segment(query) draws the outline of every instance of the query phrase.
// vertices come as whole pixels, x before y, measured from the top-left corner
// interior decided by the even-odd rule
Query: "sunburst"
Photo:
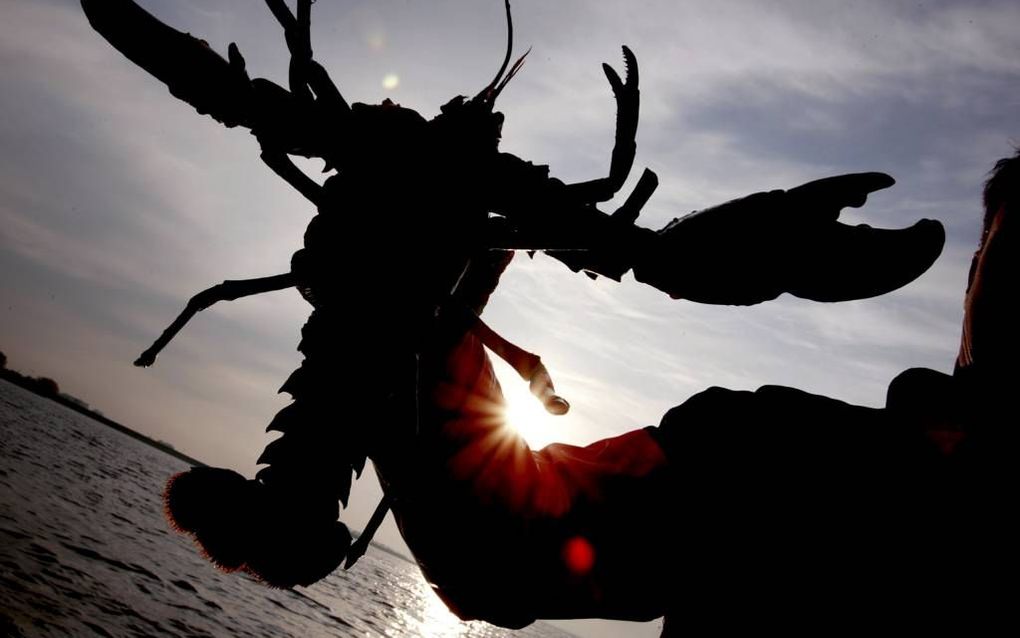
[[[520,378],[513,369],[501,361],[495,360],[494,364],[506,402],[504,413],[505,425],[516,432],[534,449],[538,449],[563,438],[561,432],[563,423],[557,417],[548,413],[537,398],[530,393],[527,383]]]

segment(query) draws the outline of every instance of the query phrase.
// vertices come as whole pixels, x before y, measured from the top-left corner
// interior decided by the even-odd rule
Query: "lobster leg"
[[[284,0],[265,0],[266,4],[277,20],[284,29],[288,47],[293,57],[305,60],[311,59],[312,55],[310,43],[310,12],[311,0],[298,0],[296,17]]]
[[[624,203],[610,215],[605,215],[593,207],[585,207],[584,212],[601,230],[596,233],[590,246],[584,251],[549,252],[550,256],[560,261],[576,272],[582,270],[593,279],[601,275],[617,281],[634,265],[635,255],[640,254],[652,233],[634,224],[642,209],[658,186],[658,178],[654,172],[646,168],[635,187]]]
[[[624,203],[610,215],[615,220],[632,224],[636,221],[642,209],[658,186],[658,177],[654,172],[646,168],[643,172],[636,186]]]
[[[284,29],[285,37],[291,56],[289,68],[289,84],[291,93],[303,104],[313,106],[312,112],[318,111],[322,116],[322,126],[330,128],[339,127],[351,109],[324,68],[313,60],[310,36],[310,22],[311,0],[298,0],[296,18],[284,0],[266,0],[266,4]],[[262,160],[312,202],[318,203],[317,192],[320,188],[299,170],[282,154],[263,146]],[[335,159],[323,154],[327,169],[331,168]]]
[[[363,530],[361,534],[353,544],[349,547],[344,567],[345,571],[349,569],[365,554],[370,543],[379,527],[383,521],[391,506],[391,499],[384,495],[377,506],[370,520]]]
[[[349,112],[350,108],[337,87],[328,74],[325,68],[313,60],[308,63],[307,78],[309,86],[315,94],[317,102],[328,108],[334,117],[338,117]]]
[[[157,355],[176,335],[196,313],[205,309],[220,301],[230,301],[245,297],[292,287],[296,285],[296,279],[293,274],[288,273],[268,277],[245,280],[228,280],[202,291],[191,298],[182,312],[149,348],[137,358],[133,365],[147,367],[153,364]]]
[[[293,14],[284,0],[266,0],[267,5],[284,30],[288,48],[292,56],[289,73],[291,90],[295,95],[306,96],[309,88],[313,92],[316,100],[328,107],[332,107],[334,116],[349,112],[349,106],[323,67],[312,59],[312,52],[310,38],[310,20],[311,0],[299,0],[297,6],[297,16]]]
[[[289,70],[289,82],[291,92],[297,97],[311,101],[312,97],[306,78],[307,63],[312,59],[312,53],[310,41],[310,0],[299,0],[296,18],[283,0],[266,0],[266,4],[284,29],[286,42],[291,53],[291,58]]]
[[[264,163],[307,199],[318,206],[321,200],[322,187],[300,170],[284,152],[264,148],[260,156]]]

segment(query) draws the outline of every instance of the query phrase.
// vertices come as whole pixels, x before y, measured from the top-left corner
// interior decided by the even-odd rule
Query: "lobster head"
[[[442,106],[440,114],[433,120],[452,139],[472,140],[488,148],[496,148],[501,137],[504,115],[494,109],[495,101],[504,88],[522,67],[525,59],[530,52],[530,48],[510,66],[513,48],[513,26],[509,0],[505,0],[507,27],[507,46],[505,56],[501,66],[496,75],[488,85],[472,98],[461,95],[455,97]]]

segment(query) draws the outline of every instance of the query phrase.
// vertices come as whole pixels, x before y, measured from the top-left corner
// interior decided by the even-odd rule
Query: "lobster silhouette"
[[[89,21],[117,50],[168,86],[173,95],[227,126],[249,128],[259,141],[264,162],[317,208],[288,273],[220,284],[199,293],[135,364],[146,367],[196,313],[218,302],[293,287],[313,306],[298,349],[306,359],[281,388],[294,398],[267,427],[283,434],[263,452],[255,480],[224,469],[195,468],[170,480],[165,497],[169,519],[224,570],[245,570],[273,586],[307,585],[358,559],[386,511],[392,511],[402,535],[436,592],[459,617],[519,628],[538,618],[594,617],[647,620],[716,599],[726,589],[719,574],[756,555],[754,550],[721,552],[746,530],[778,484],[791,489],[787,505],[811,500],[814,488],[793,487],[809,465],[817,482],[833,493],[853,490],[840,473],[862,448],[841,448],[815,428],[793,426],[781,445],[748,424],[773,409],[775,419],[794,411],[802,425],[820,417],[833,424],[875,419],[863,409],[783,388],[743,394],[711,391],[668,413],[661,428],[646,428],[584,447],[555,444],[534,452],[501,422],[502,397],[486,349],[508,361],[552,414],[568,411],[540,358],[502,338],[479,318],[515,250],[543,251],[576,272],[620,280],[625,272],[675,298],[712,304],[756,305],[786,292],[811,300],[831,302],[881,295],[913,281],[937,259],[945,239],[941,225],[928,219],[900,231],[841,224],[838,215],[894,181],[882,173],[841,174],[786,190],[759,193],[675,220],[658,231],[640,227],[634,221],[658,183],[647,168],[622,206],[610,214],[597,209],[622,189],[635,160],[639,100],[637,59],[624,47],[625,77],[603,65],[617,104],[615,144],[607,177],[570,185],[550,176],[549,169],[498,150],[504,116],[493,105],[528,55],[512,60],[513,29],[507,0],[507,52],[495,78],[473,97],[455,96],[432,120],[387,100],[379,105],[349,104],[313,55],[309,34],[311,1],[265,0],[283,30],[290,54],[288,88],[249,75],[242,54],[232,43],[225,59],[199,38],[171,29],[130,0],[81,0]],[[386,496],[357,543],[337,516],[370,457]],[[321,186],[299,170],[289,156],[321,158],[332,173]],[[706,420],[745,425],[677,430],[666,423]],[[701,575],[697,596],[673,582],[677,572]],[[682,511],[714,523],[691,527],[670,506],[684,493]],[[373,245],[370,256],[351,249],[363,243]],[[704,547],[696,558],[676,547]],[[756,536],[791,545],[758,529]],[[758,476],[759,486],[748,490],[748,476]]]

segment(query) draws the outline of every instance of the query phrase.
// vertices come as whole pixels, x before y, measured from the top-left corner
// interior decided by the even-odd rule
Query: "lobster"
[[[685,445],[715,450],[719,462],[727,444],[716,434],[676,435],[673,428],[643,429],[584,447],[555,444],[535,452],[504,426],[498,412],[503,400],[486,349],[507,360],[552,414],[568,411],[540,357],[508,342],[479,318],[515,251],[543,251],[576,272],[619,280],[627,273],[675,298],[704,303],[750,306],[785,293],[828,303],[876,296],[906,285],[925,271],[942,252],[942,225],[929,219],[896,231],[839,223],[842,208],[862,206],[870,193],[894,184],[888,174],[862,173],[825,178],[791,189],[756,194],[674,220],[658,231],[635,224],[659,179],[647,168],[622,206],[610,214],[597,208],[621,190],[635,161],[639,98],[637,61],[624,46],[625,74],[602,65],[617,103],[615,143],[607,177],[565,184],[544,167],[499,150],[503,119],[494,102],[523,65],[527,52],[513,61],[513,25],[507,0],[507,51],[495,78],[473,97],[455,96],[431,120],[388,100],[378,105],[349,103],[313,55],[309,33],[312,0],[298,0],[294,11],[282,0],[265,0],[284,33],[290,56],[287,87],[249,76],[241,51],[231,43],[225,59],[203,41],[165,25],[131,0],[81,0],[91,25],[125,56],[169,87],[170,93],[227,126],[248,128],[259,141],[262,160],[317,209],[287,273],[219,284],[192,297],[182,313],[135,363],[146,367],[194,315],[215,303],[293,287],[313,306],[298,348],[305,360],[280,388],[294,398],[266,428],[283,434],[266,447],[255,479],[217,468],[195,468],[170,480],[164,497],[171,525],[193,536],[207,556],[222,569],[247,571],[272,586],[308,585],[357,560],[385,512],[392,510],[402,535],[436,592],[458,616],[516,628],[542,618],[596,617],[647,620],[678,610],[683,594],[662,575],[660,554],[685,534],[662,504],[709,462],[679,463]],[[856,407],[798,394],[771,392],[726,398],[727,410],[746,415],[750,406],[798,404],[802,415],[823,413],[847,420],[876,420]],[[369,458],[386,495],[357,543],[338,517]],[[333,173],[320,185],[301,171],[290,156],[320,158]],[[715,548],[721,524],[697,537]],[[674,569],[694,569],[673,554],[668,563]],[[699,413],[701,401],[690,401],[682,413]],[[744,494],[742,511],[754,510],[754,500]],[[373,246],[365,256],[350,247]],[[747,454],[747,467],[763,468]]]

